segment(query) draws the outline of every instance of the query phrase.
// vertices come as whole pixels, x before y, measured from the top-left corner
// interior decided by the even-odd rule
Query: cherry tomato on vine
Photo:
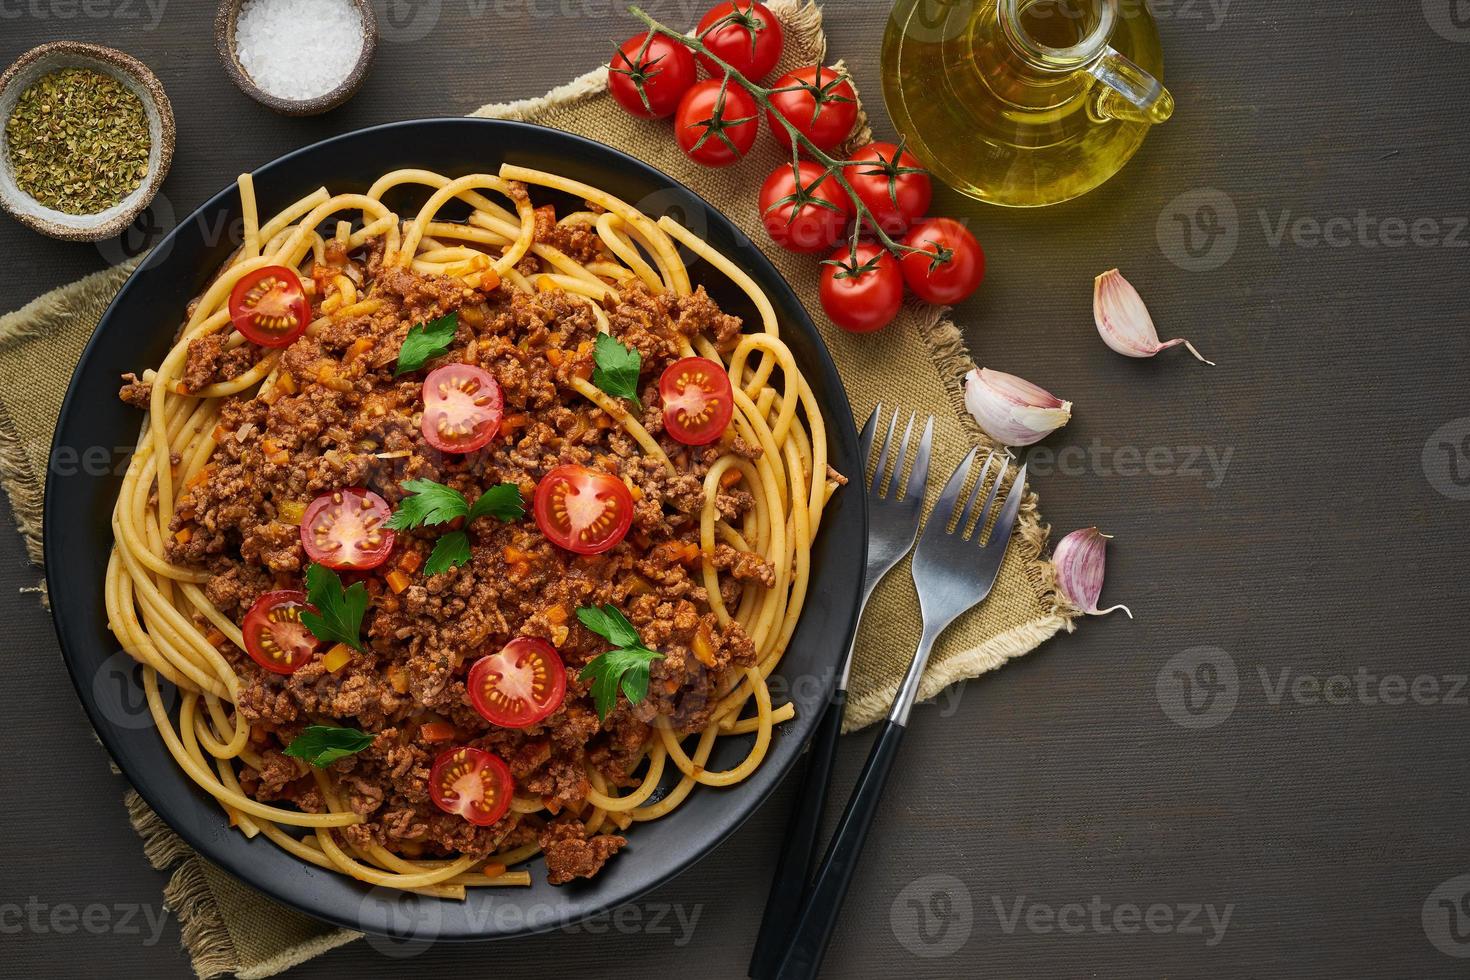
[[[475,710],[490,723],[507,728],[524,728],[547,718],[559,708],[565,696],[566,674],[562,660],[553,646],[544,639],[523,636],[513,639],[497,652],[480,658],[471,669],[466,684],[468,694]]]
[[[578,554],[589,555],[605,552],[622,540],[631,526],[634,506],[631,492],[623,482],[615,476],[575,464],[564,464],[554,468],[541,478],[534,495],[533,510],[538,527],[553,544]]]
[[[618,103],[631,114],[643,118],[664,118],[674,113],[683,95],[696,81],[697,71],[692,52],[682,44],[661,35],[651,36],[646,32],[637,35],[622,44],[610,63],[608,82],[609,91]]]
[[[822,152],[830,152],[843,142],[852,131],[857,119],[858,107],[856,93],[847,76],[835,69],[818,65],[799,69],[783,76],[771,86],[776,90],[797,86],[789,91],[776,91],[769,97],[774,110],[769,115],[771,132],[775,139],[788,150],[793,146],[790,134],[776,117],[777,113],[789,121]]]
[[[780,22],[765,5],[754,0],[736,0],[717,4],[706,13],[699,23],[695,33],[709,50],[730,65],[751,81],[758,82],[772,71],[779,60],[784,46],[784,34]],[[696,57],[701,65],[711,76],[719,78],[725,73],[718,65],[702,53]]]
[[[855,192],[883,231],[890,235],[900,234],[927,212],[932,196],[932,185],[929,175],[912,155],[891,143],[875,142],[856,151],[851,159],[856,162],[845,168],[845,176]]]
[[[437,808],[451,814],[457,814],[473,824],[485,827],[496,823],[509,809],[514,791],[514,781],[508,766],[497,756],[480,749],[461,746],[445,750],[436,759],[431,768],[429,782],[430,795]]]
[[[660,376],[659,390],[663,408],[663,421],[665,429],[674,440],[686,445],[704,446],[719,439],[729,425],[733,412],[733,395],[731,383],[723,365],[702,357],[689,357],[675,361]]]
[[[900,308],[903,296],[903,277],[893,256],[880,246],[870,242],[862,242],[857,247],[855,256],[849,244],[838,249],[823,265],[819,293],[824,310],[834,323],[848,332],[865,333],[879,330],[893,320]]]
[[[986,255],[971,232],[957,221],[947,218],[930,218],[913,227],[904,239],[902,244],[925,251],[905,253],[900,263],[905,281],[914,294],[929,303],[942,304],[958,303],[973,294],[984,278]]]
[[[307,602],[306,594],[298,590],[278,590],[264,593],[255,601],[246,615],[241,628],[247,652],[262,668],[277,674],[290,675],[310,661],[321,642],[299,621],[302,610],[316,611]]]
[[[310,321],[310,306],[296,272],[283,266],[265,266],[244,275],[233,287],[229,300],[228,309],[234,327],[251,342],[265,347],[285,347],[299,337]]]
[[[773,242],[793,252],[808,253],[827,251],[841,242],[853,212],[851,200],[824,167],[812,161],[801,161],[794,171],[792,163],[783,164],[773,171],[762,186],[759,202],[763,223]]]
[[[753,146],[758,130],[758,109],[753,97],[740,86],[733,84],[726,85],[723,80],[711,79],[697,83],[686,92],[677,109],[675,123],[677,142],[688,157],[705,166],[718,167],[730,165],[741,159]]]

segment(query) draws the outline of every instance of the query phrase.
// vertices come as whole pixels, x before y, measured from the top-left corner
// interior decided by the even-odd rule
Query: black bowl
[[[45,506],[45,562],[58,637],[77,691],[104,745],[143,798],[194,849],[255,888],[297,910],[338,925],[397,938],[478,940],[541,932],[617,907],[675,876],[728,837],[771,794],[810,736],[854,631],[868,536],[864,496],[850,487],[834,496],[815,546],[806,608],[773,686],[779,700],[797,700],[797,718],[779,727],[763,765],[738,787],[700,788],[668,818],[632,827],[629,847],[592,880],[559,887],[547,885],[539,859],[530,865],[535,884],[527,889],[478,889],[463,903],[376,889],[301,862],[260,836],[252,841],[230,827],[220,809],[175,763],[150,722],[136,667],[108,630],[103,602],[104,572],[112,542],[110,517],[125,461],[137,437],[141,415],[116,401],[120,374],[159,364],[187,305],[237,245],[239,203],[234,186],[214,196],[166,237],[122,287],[80,359],[56,427]],[[254,172],[261,213],[268,216],[324,183],[333,191],[364,190],[379,176],[396,168],[421,167],[452,175],[494,171],[505,161],[545,169],[599,186],[655,215],[672,213],[754,277],[776,307],[783,333],[826,415],[832,465],[860,479],[863,470],[850,408],[833,362],[794,293],[756,246],[709,204],[663,173],[619,151],[560,131],[514,122],[456,118],[398,123],[346,134],[291,153]],[[726,310],[753,319],[747,298],[706,264],[690,267]],[[753,736],[722,738],[710,767],[726,768],[744,757]]]

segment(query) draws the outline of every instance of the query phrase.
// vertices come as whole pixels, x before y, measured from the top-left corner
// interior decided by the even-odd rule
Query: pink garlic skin
[[[1110,537],[1101,533],[1097,527],[1076,530],[1062,538],[1055,547],[1052,560],[1056,571],[1058,588],[1065,598],[1084,613],[1091,615],[1105,615],[1121,608],[1132,619],[1131,611],[1125,606],[1119,605],[1104,609],[1097,608],[1104,580],[1106,543]]]
[[[1156,328],[1146,305],[1137,291],[1115,268],[1095,278],[1094,297],[1094,311],[1096,326],[1105,344],[1114,351],[1129,357],[1142,358],[1152,357],[1163,350],[1182,344],[1199,360],[1214,367],[1214,362],[1207,360],[1186,339],[1178,338],[1165,342],[1160,342]]]
[[[1066,424],[1070,417],[1072,405],[1030,382],[1016,376],[988,369],[973,369],[965,376],[965,407],[985,432],[1005,446],[1030,446]]]

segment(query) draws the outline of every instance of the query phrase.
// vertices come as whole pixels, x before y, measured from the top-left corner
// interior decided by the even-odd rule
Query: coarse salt
[[[236,21],[235,51],[240,64],[254,83],[269,94],[296,102],[328,95],[348,78],[361,55],[364,43],[362,18],[351,0],[245,0]]]

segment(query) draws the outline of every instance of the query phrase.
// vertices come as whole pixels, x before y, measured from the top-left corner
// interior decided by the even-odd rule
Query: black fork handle
[[[771,980],[784,954],[792,926],[808,893],[813,855],[817,847],[846,701],[846,691],[838,687],[834,691],[811,742],[805,771],[802,775],[782,846],[748,971],[751,980]]]
[[[810,894],[790,938],[788,947],[775,975],[778,980],[812,980],[817,974],[840,916],[840,912],[902,740],[907,727],[890,719],[878,735],[812,884]]]

